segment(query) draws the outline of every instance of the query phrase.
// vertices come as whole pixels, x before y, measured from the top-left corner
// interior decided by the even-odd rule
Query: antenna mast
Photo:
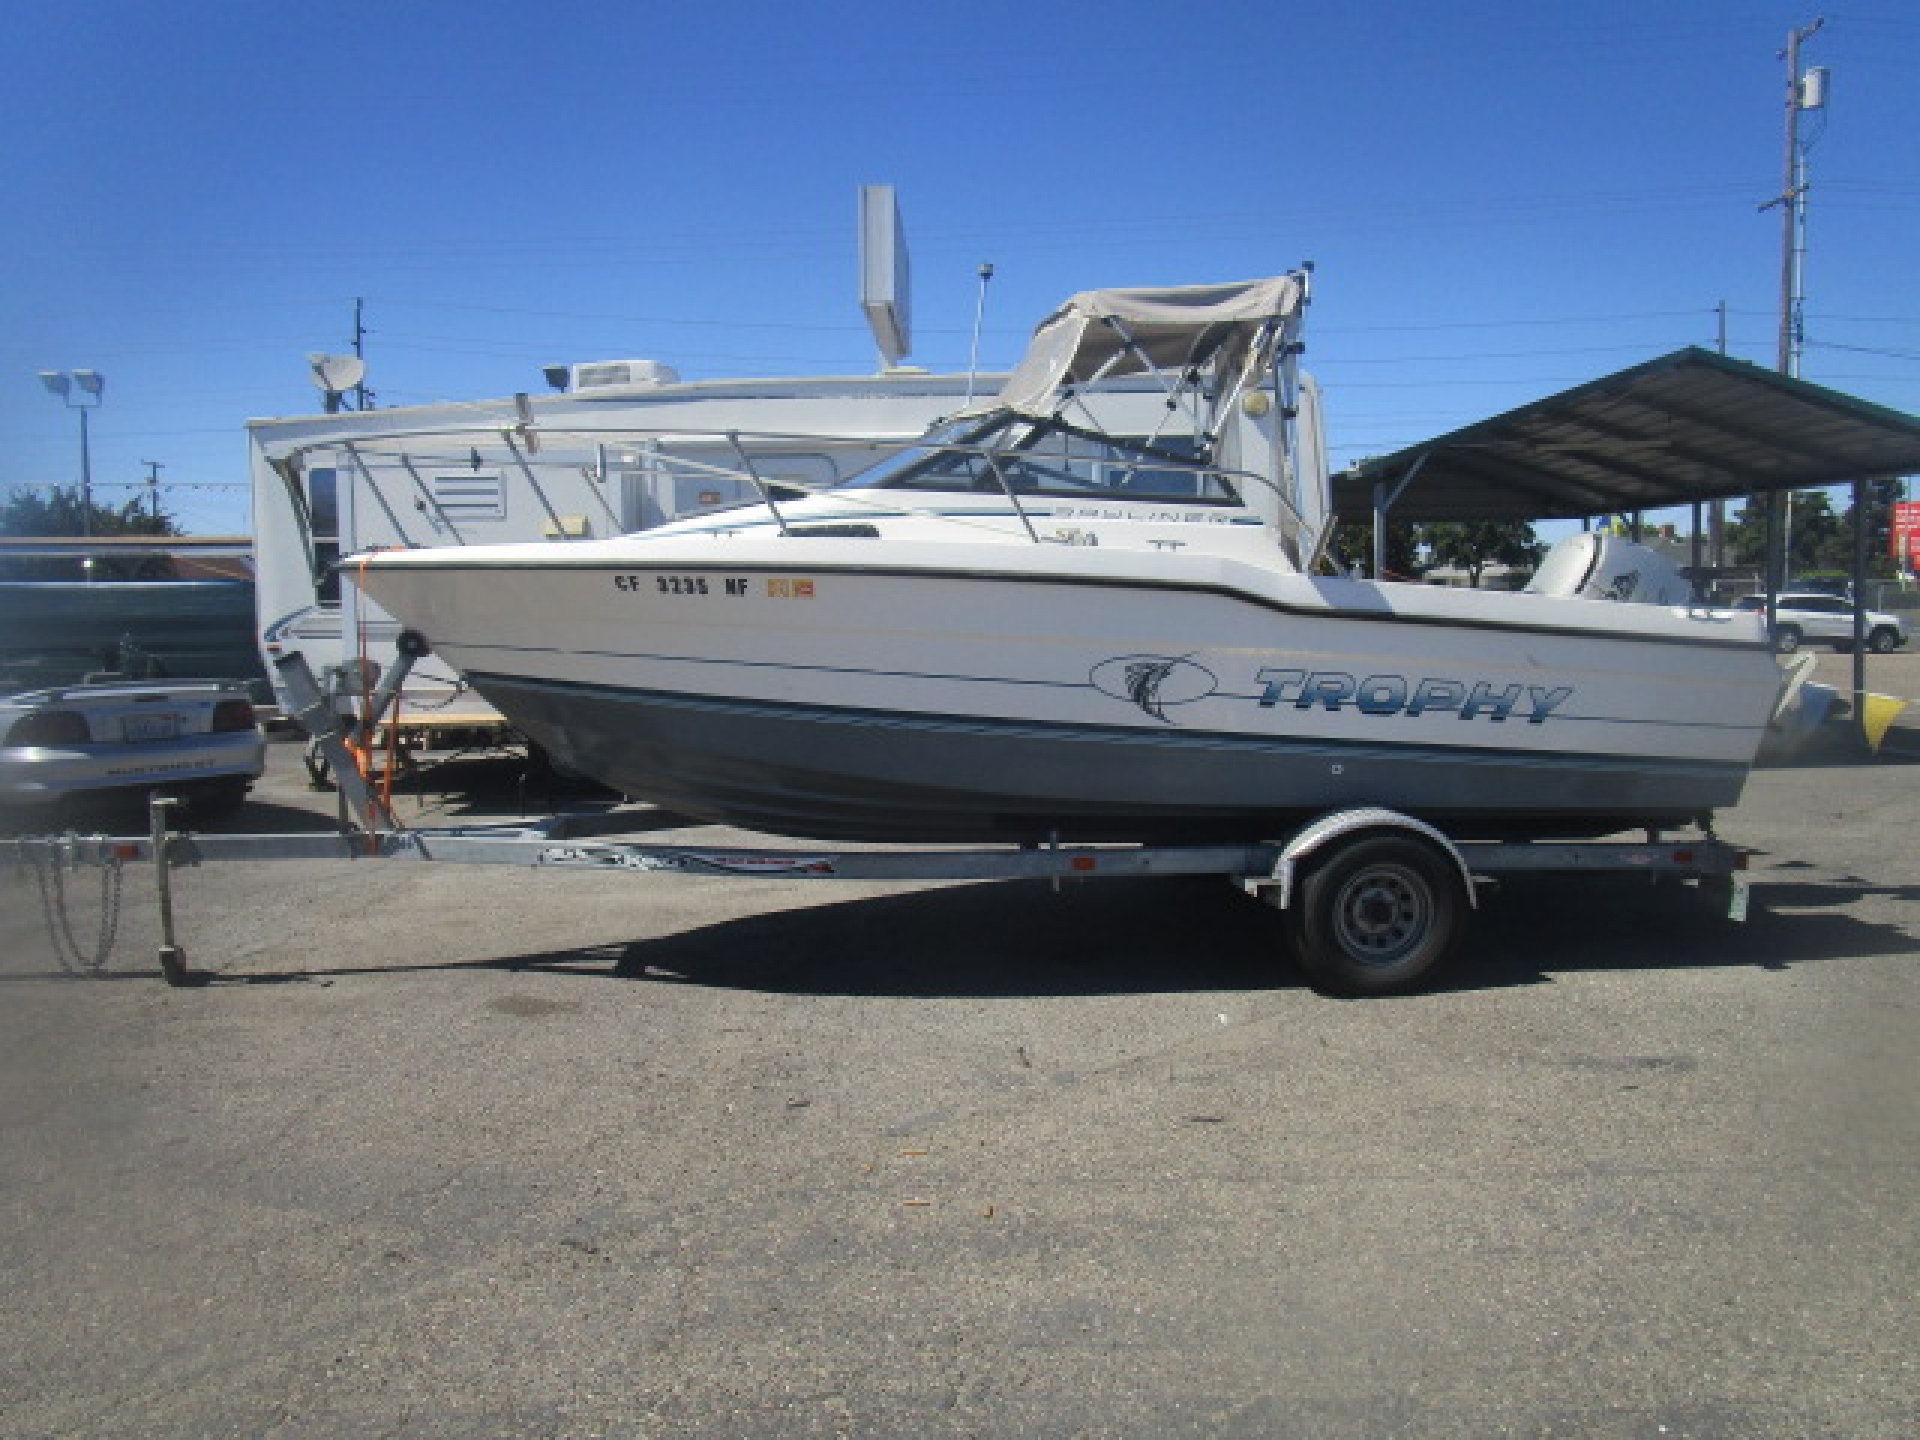
[[[969,365],[966,404],[969,408],[974,398],[980,340],[988,285],[994,274],[994,265],[989,262],[980,264],[978,271],[979,286]]]

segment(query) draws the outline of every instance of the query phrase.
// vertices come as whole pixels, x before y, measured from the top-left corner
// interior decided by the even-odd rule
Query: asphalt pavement
[[[1460,960],[1432,992],[1388,1001],[1335,1002],[1305,987],[1286,961],[1276,917],[1217,881],[880,885],[322,862],[207,865],[179,876],[180,936],[204,986],[162,985],[151,874],[124,874],[115,951],[101,979],[61,973],[32,884],[0,873],[0,1295],[0,1436],[751,1436],[1886,1437],[1920,1434],[1920,1021],[1915,1012],[1918,767],[1828,753],[1758,774],[1720,833],[1756,850],[1752,916],[1736,925],[1699,894],[1627,881],[1514,881],[1486,902]],[[275,745],[271,777],[230,829],[320,826],[333,801],[305,790],[294,746]],[[416,824],[512,810],[520,799],[498,776],[450,770],[456,789],[401,801]],[[99,939],[101,877],[67,876],[66,905],[83,950]],[[1873,688],[1920,694],[1920,658],[1872,657]]]

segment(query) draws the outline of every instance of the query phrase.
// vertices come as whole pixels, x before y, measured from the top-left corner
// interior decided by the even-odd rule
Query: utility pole
[[[1787,64],[1786,115],[1782,194],[1760,206],[1763,211],[1777,205],[1782,208],[1781,308],[1776,359],[1780,374],[1797,377],[1804,334],[1803,303],[1806,191],[1803,152],[1798,135],[1801,111],[1824,108],[1827,72],[1822,68],[1803,75],[1800,64],[1801,46],[1823,27],[1825,18],[1816,18],[1810,25],[1791,30],[1784,55]],[[1779,490],[1768,492],[1769,548],[1767,570],[1770,625],[1774,618],[1774,598],[1788,578],[1790,562],[1791,493],[1783,504]]]
[[[363,321],[364,298],[356,297],[355,304],[353,349],[356,357],[364,360],[364,340],[366,332]],[[364,370],[363,377],[354,387],[356,401],[355,408],[361,412],[369,408],[370,395],[364,383]]]
[[[158,472],[165,467],[162,462],[148,460],[140,462],[148,468],[147,485],[149,496],[151,518],[157,525],[160,519],[158,493],[159,485]]]
[[[1799,141],[1799,117],[1803,111],[1825,108],[1826,74],[1824,67],[1803,75],[1800,68],[1800,47],[1824,26],[1823,17],[1790,33],[1785,56],[1787,66],[1786,122],[1782,194],[1761,208],[1782,207],[1781,310],[1777,350],[1777,369],[1783,374],[1797,377],[1804,338],[1803,324],[1806,203],[1805,157]]]

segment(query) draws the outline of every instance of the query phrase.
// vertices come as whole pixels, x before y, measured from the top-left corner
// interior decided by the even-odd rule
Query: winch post
[[[395,828],[394,815],[367,782],[353,753],[346,745],[341,720],[314,678],[303,655],[296,651],[277,657],[274,662],[297,719],[323,750],[342,798],[363,830],[373,831]],[[397,692],[415,658],[405,646],[381,682],[380,689],[389,695]]]

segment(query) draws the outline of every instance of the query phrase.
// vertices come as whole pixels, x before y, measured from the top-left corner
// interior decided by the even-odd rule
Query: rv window
[[[338,477],[336,470],[330,467],[320,467],[309,470],[306,477],[313,550],[312,558],[318,599],[327,604],[339,604],[341,579],[334,567],[340,556]]]

